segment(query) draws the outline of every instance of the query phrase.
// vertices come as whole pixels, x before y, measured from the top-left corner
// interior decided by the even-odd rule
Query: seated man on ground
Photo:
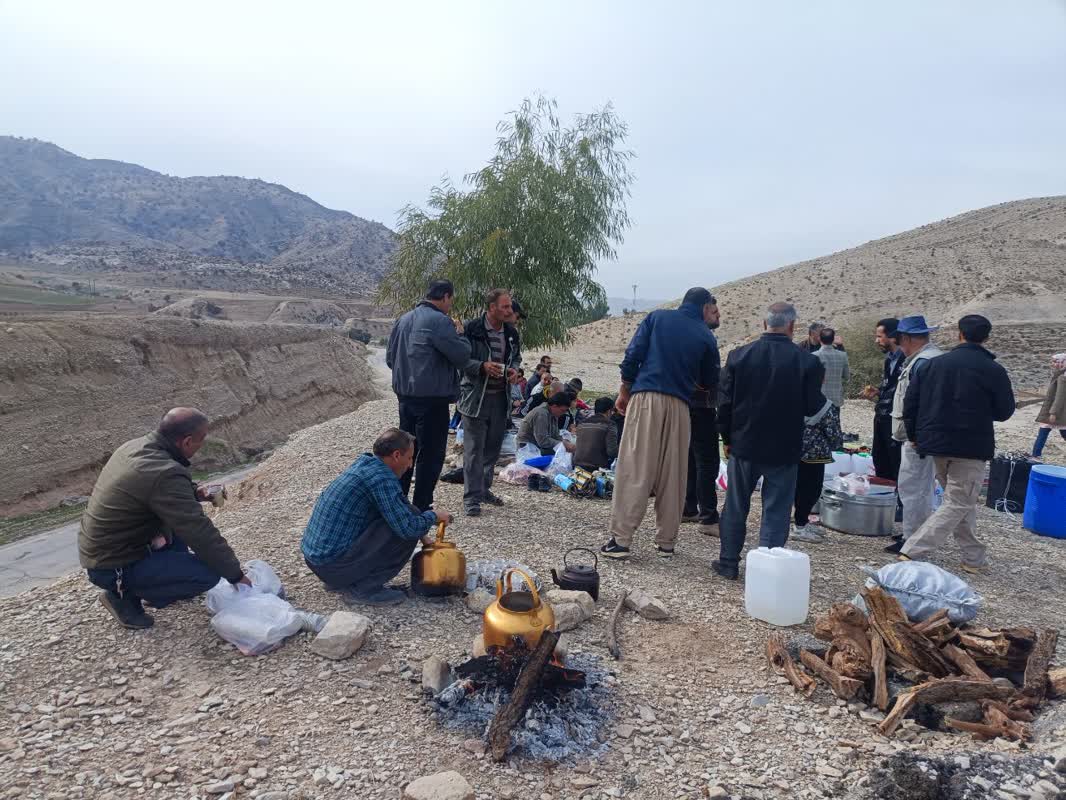
[[[329,589],[341,592],[346,603],[389,606],[403,602],[406,596],[403,590],[384,586],[409,562],[419,540],[429,544],[428,530],[438,521],[451,522],[452,516],[442,511],[419,511],[406,500],[399,479],[411,466],[414,456],[414,437],[396,428],[388,428],[374,442],[373,453],[364,454],[326,488],[318,498],[301,542],[301,549],[306,563]]]
[[[202,447],[210,425],[207,416],[193,408],[175,408],[165,414],[156,432],[120,445],[101,471],[80,524],[78,543],[80,564],[87,570],[89,581],[104,590],[98,599],[122,626],[134,629],[151,628],[154,619],[143,611],[142,601],[157,608],[204,593],[224,578],[233,583],[250,583],[230,545],[203,511],[200,501],[208,499],[206,492],[194,486],[189,469],[189,459]]]
[[[517,438],[518,447],[528,444],[532,444],[540,449],[542,455],[553,455],[557,445],[561,443],[568,452],[573,452],[575,448],[574,444],[562,440],[557,420],[568,412],[572,397],[564,392],[558,392],[551,396],[547,403],[539,405],[524,418],[521,424]]]
[[[615,404],[612,397],[600,397],[595,402],[594,407],[595,413],[577,426],[577,442],[573,462],[577,466],[590,471],[606,468],[614,461],[618,452],[618,439],[617,428],[609,416]]]
[[[530,397],[525,406],[525,413],[529,413],[539,406],[543,404],[550,398],[565,391],[563,383],[557,379],[551,378],[547,385],[543,387],[543,391],[535,391]]]

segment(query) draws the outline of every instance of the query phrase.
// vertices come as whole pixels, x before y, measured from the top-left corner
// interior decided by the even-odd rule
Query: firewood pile
[[[1028,740],[1035,712],[1047,697],[1066,697],[1066,668],[1050,668],[1058,637],[1058,630],[1036,631],[1026,627],[999,629],[954,626],[943,609],[920,623],[910,621],[896,598],[879,587],[863,589],[867,613],[849,603],[836,603],[828,614],[816,620],[815,637],[830,644],[822,655],[801,648],[797,664],[780,638],[772,635],[765,648],[769,665],[809,699],[820,679],[842,700],[866,699],[887,715],[878,727],[883,735],[891,735],[908,714],[917,714],[931,706],[943,709],[937,720],[944,727],[967,732],[980,739]],[[890,698],[892,686],[905,685]]]

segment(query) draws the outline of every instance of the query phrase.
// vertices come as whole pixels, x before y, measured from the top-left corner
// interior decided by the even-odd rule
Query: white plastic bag
[[[867,588],[880,587],[897,598],[910,620],[916,622],[924,621],[941,609],[947,609],[950,621],[956,624],[972,621],[976,616],[982,604],[982,598],[961,578],[931,563],[918,561],[908,561],[889,564],[875,571],[870,568],[862,568],[869,577],[866,583]],[[860,594],[851,602],[865,612],[866,607]]]
[[[517,447],[516,434],[512,432],[508,432],[504,437],[501,447],[500,455],[505,457],[508,456],[512,456],[516,454]]]
[[[546,471],[549,476],[554,478],[556,475],[569,473],[573,470],[572,463],[572,458],[570,453],[566,451],[565,446],[561,443],[555,447],[555,453],[553,458]]]
[[[244,573],[251,582],[251,590],[262,593],[279,596],[284,599],[285,593],[280,578],[270,565],[260,560],[249,560],[243,567]],[[218,584],[207,592],[205,602],[210,613],[214,614],[220,611],[239,596],[238,587],[223,578]]]
[[[851,495],[866,495],[869,491],[869,480],[865,475],[861,475],[857,473],[853,473],[842,477],[840,479],[844,486],[847,493]]]
[[[241,584],[237,589],[236,598],[231,598],[220,611],[211,618],[211,626],[220,637],[237,647],[243,654],[253,656],[263,654],[279,647],[286,638],[300,631],[304,624],[304,617],[293,608],[290,603],[274,595],[261,592]]]
[[[528,483],[529,476],[534,474],[541,475],[545,474],[543,471],[515,461],[505,467],[499,474],[498,478],[505,482],[517,485],[523,485]]]
[[[540,457],[541,455],[539,448],[532,444],[527,443],[521,446],[516,453],[516,461],[523,464],[528,460]]]
[[[727,464],[720,462],[719,473],[716,482],[718,488],[723,491],[727,491],[728,479],[728,471]]]

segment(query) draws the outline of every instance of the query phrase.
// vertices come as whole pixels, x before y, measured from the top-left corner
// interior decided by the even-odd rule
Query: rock
[[[565,604],[572,603],[580,606],[584,615],[584,619],[589,619],[595,614],[595,602],[587,592],[574,590],[553,589],[547,592],[546,597],[548,601],[553,607],[559,604]]]
[[[819,765],[815,768],[817,773],[826,777],[839,778],[843,777],[843,771],[827,765]]]
[[[554,630],[560,632],[572,630],[582,623],[586,618],[581,607],[575,603],[564,603],[552,606],[555,617]]]
[[[289,800],[290,796],[288,792],[284,791],[269,791],[257,796],[256,800]]]
[[[465,597],[465,603],[468,609],[476,614],[481,615],[495,599],[495,595],[484,588],[479,587]]]
[[[230,780],[223,781],[208,785],[205,790],[209,794],[221,795],[234,790],[234,782]]]
[[[970,770],[971,763],[970,759],[965,756],[956,756],[954,760],[961,770],[966,771]]]
[[[476,658],[487,655],[482,634],[477,634],[474,638],[472,643],[471,650],[472,656]]]
[[[735,726],[738,731],[742,734],[746,735],[750,734],[753,730],[751,726],[743,722],[737,722]]]
[[[575,776],[571,778],[571,785],[578,789],[585,789],[594,787],[598,785],[599,781],[588,776]]]
[[[248,771],[248,777],[258,780],[264,780],[268,775],[268,771],[266,768],[256,767],[251,767]]]
[[[363,615],[346,611],[338,611],[331,614],[326,624],[311,644],[311,651],[326,658],[337,660],[346,659],[359,650],[365,642],[370,626],[370,619]]]
[[[634,725],[622,724],[615,727],[615,731],[617,736],[624,739],[629,739],[635,731]]]
[[[878,710],[868,709],[864,709],[859,712],[859,718],[864,721],[871,723],[880,723],[885,719],[885,715]]]
[[[655,713],[648,705],[640,705],[637,710],[642,721],[648,723],[653,723],[657,720]]]
[[[404,789],[403,798],[407,800],[475,800],[474,790],[464,777],[454,770],[419,778],[412,782]]]
[[[625,606],[635,611],[645,619],[654,620],[660,620],[667,619],[670,615],[669,611],[662,601],[640,589],[630,589],[625,599]]]
[[[769,696],[762,694],[758,694],[751,698],[750,705],[759,708],[767,706],[771,702],[771,698]]]
[[[422,663],[422,687],[424,691],[437,695],[452,682],[451,677],[451,669],[447,662],[435,656],[431,656]]]
[[[479,739],[469,739],[463,742],[463,746],[465,750],[475,755],[480,755],[484,753],[486,749],[486,743]]]
[[[706,798],[716,799],[727,798],[730,796],[728,791],[720,785],[712,785],[714,786],[707,787],[703,796]]]

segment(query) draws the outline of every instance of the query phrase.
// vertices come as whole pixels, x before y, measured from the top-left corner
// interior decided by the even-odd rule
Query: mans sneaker
[[[464,508],[464,514],[469,517],[477,517],[481,515],[481,509],[480,505],[472,505]]]
[[[699,518],[699,515],[697,511],[696,513],[684,513],[681,520],[682,523],[690,523],[697,522]]]
[[[883,549],[885,553],[899,554],[904,543],[905,542],[901,539],[887,546]]]
[[[668,559],[673,557],[675,554],[674,548],[667,548],[657,545],[656,547],[657,553],[660,558]]]
[[[720,537],[719,523],[710,523],[712,524],[700,523],[697,529],[699,533],[707,536]]]
[[[897,555],[897,561],[905,562],[913,560],[907,555],[901,553]]]
[[[99,601],[104,607],[115,619],[122,626],[129,629],[146,629],[154,626],[154,619],[144,612],[139,599],[131,596],[123,597],[114,592],[104,591],[99,596]]]
[[[600,549],[600,553],[606,557],[617,559],[627,559],[630,555],[630,549],[617,544],[613,537]]]
[[[342,600],[349,605],[390,606],[403,603],[408,597],[403,590],[385,587],[376,589],[356,591],[346,591],[342,593]]]
[[[539,475],[539,490],[542,492],[551,492],[554,485],[553,479],[548,475]]]
[[[960,566],[963,571],[970,574],[988,574],[989,570],[988,564],[976,565],[970,565],[965,563],[961,563]]]
[[[825,543],[825,537],[819,533],[809,524],[804,526],[795,527],[790,537],[798,541],[812,543]]]
[[[726,579],[736,581],[739,577],[739,571],[738,567],[726,565],[718,560],[713,560],[711,566],[711,568],[714,573]]]
[[[487,491],[482,494],[482,502],[486,503],[493,506],[500,507],[505,506],[505,501],[501,498],[490,491]]]

